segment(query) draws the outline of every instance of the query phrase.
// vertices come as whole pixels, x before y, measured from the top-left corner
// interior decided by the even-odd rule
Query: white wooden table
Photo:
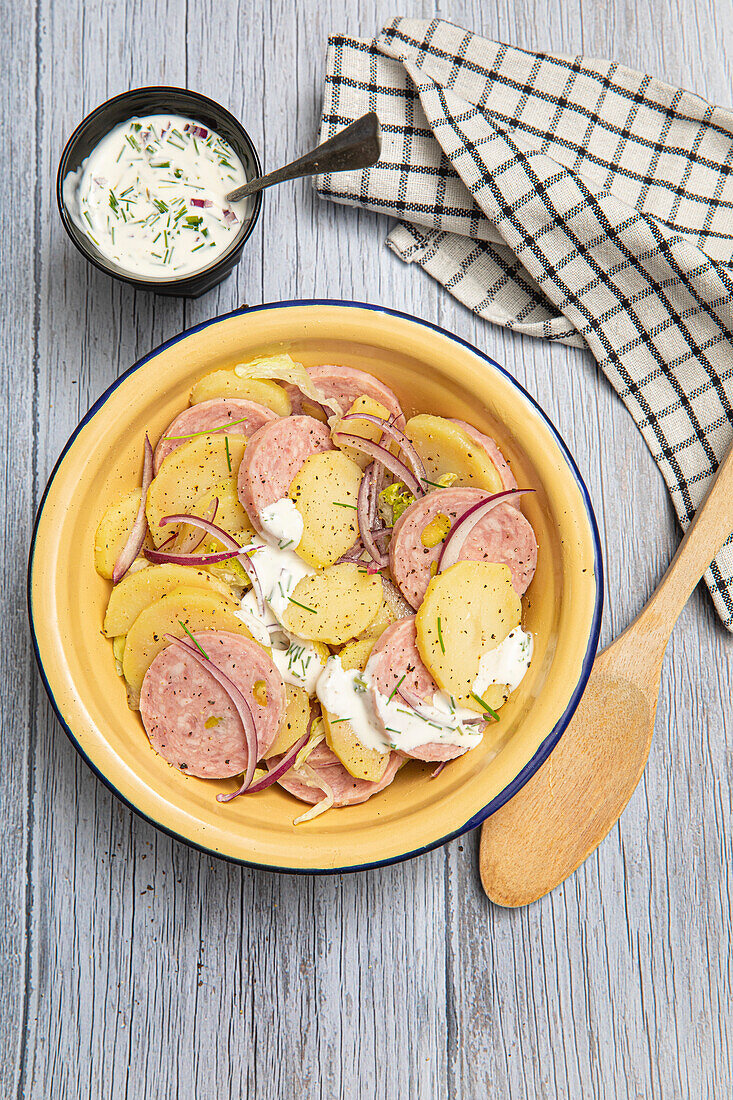
[[[0,849],[0,1097],[30,1098],[358,1098],[729,1098],[733,1089],[732,888],[733,642],[720,626],[703,591],[696,593],[675,631],[664,668],[656,737],[647,771],[619,826],[571,881],[528,911],[492,908],[478,886],[476,833],[407,864],[360,875],[291,879],[216,862],[155,831],[118,802],[81,762],[50,711],[33,662],[26,623],[24,575],[32,518],[45,481],[65,440],[95,397],[137,358],[182,329],[239,304],[310,296],[354,298],[406,309],[456,331],[506,364],[547,410],[575,453],[597,509],[608,570],[603,642],[625,627],[651,591],[678,543],[678,533],[663,482],[630,418],[587,354],[507,334],[478,321],[418,270],[401,264],[383,245],[387,220],[320,202],[304,181],[267,193],[262,219],[233,278],[195,303],[135,294],[87,266],[64,236],[53,201],[56,164],[69,131],[95,104],[133,85],[186,84],[224,102],[245,122],[270,168],[305,150],[317,129],[326,36],[331,30],[371,36],[393,14],[433,15],[431,0],[270,0],[9,0],[3,5],[1,233],[4,294],[2,321],[3,612],[0,627],[2,845]],[[733,52],[733,0],[454,0],[436,7],[452,20],[521,46],[615,58],[730,105]]]

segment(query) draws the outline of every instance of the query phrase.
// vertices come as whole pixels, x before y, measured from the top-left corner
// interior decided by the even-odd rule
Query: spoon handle
[[[711,561],[725,541],[733,534],[733,446],[720,465],[706,497],[700,505],[666,573],[651,599],[636,621],[636,629],[641,628],[660,644],[661,650],[665,648],[673,627],[683,608]]]
[[[290,163],[266,175],[253,180],[226,195],[227,202],[235,202],[275,184],[303,176],[364,168],[375,164],[379,159],[381,148],[381,132],[378,118],[374,112],[368,112],[310,152]]]

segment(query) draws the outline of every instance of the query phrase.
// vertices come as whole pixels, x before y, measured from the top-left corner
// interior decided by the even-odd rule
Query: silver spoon
[[[226,201],[233,203],[273,185],[296,178],[316,174],[354,170],[371,166],[379,160],[381,149],[381,133],[379,120],[374,112],[369,112],[358,119],[310,152],[289,164],[263,176],[250,181],[226,195]]]

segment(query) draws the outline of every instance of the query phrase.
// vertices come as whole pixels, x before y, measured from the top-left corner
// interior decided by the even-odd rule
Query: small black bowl
[[[63,191],[64,181],[69,172],[76,171],[100,141],[117,125],[133,117],[156,113],[173,113],[192,118],[207,128],[216,131],[229,143],[241,160],[248,180],[262,175],[258,154],[247,132],[235,117],[218,103],[197,92],[173,87],[157,86],[128,91],[101,104],[82,121],[67,142],[60,161],[57,177],[57,201],[61,218],[68,235],[84,257],[102,271],[141,290],[150,290],[164,295],[198,297],[222,281],[240,260],[243,248],[257,221],[262,203],[261,191],[255,196],[251,213],[226,251],[218,256],[213,263],[199,271],[176,278],[153,278],[132,275],[123,271],[98,251],[92,241],[77,227],[67,207]]]

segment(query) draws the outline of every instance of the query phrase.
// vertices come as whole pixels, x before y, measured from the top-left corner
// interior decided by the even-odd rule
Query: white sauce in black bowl
[[[229,248],[251,216],[253,203],[250,198],[234,204],[226,203],[225,195],[248,181],[243,163],[226,140],[193,119],[171,114],[155,114],[132,118],[115,127],[96,146],[75,172],[68,173],[63,180],[63,198],[74,223],[107,259],[128,275],[171,280],[204,270]]]

